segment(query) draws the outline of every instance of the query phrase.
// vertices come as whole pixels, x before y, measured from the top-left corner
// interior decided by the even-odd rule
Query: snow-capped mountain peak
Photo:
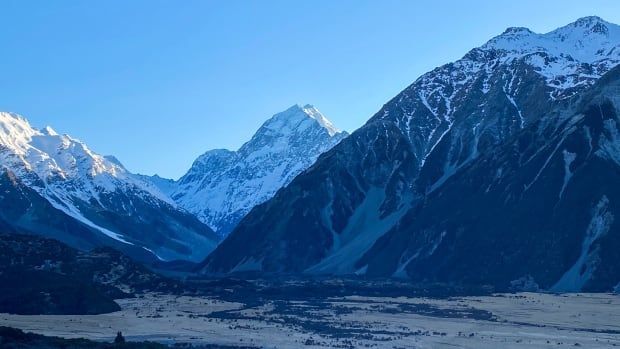
[[[509,28],[502,34],[492,39],[480,48],[484,50],[497,50],[504,51],[507,57],[512,59],[514,54],[530,54],[538,52],[545,52],[557,56],[564,56],[585,63],[592,63],[603,58],[609,57],[620,58],[620,49],[616,49],[620,44],[620,26],[605,21],[599,17],[583,17],[572,23],[545,34],[538,34],[526,28],[513,27]]]
[[[5,112],[0,112],[0,144],[4,147],[23,155],[26,151],[28,141],[37,133],[36,130],[31,127],[26,119],[17,114]]]
[[[331,121],[326,118],[319,110],[310,104],[307,104],[301,109],[309,116],[317,121],[322,127],[326,129],[330,136],[334,136],[336,134],[342,132],[334,126]]]
[[[614,25],[597,16],[585,16],[566,26],[563,28],[570,27],[579,27],[597,31],[599,29],[608,25]]]
[[[288,184],[294,177],[314,163],[318,156],[340,142],[348,133],[339,130],[316,108],[311,105],[294,105],[284,111],[276,114],[264,122],[251,139],[240,147],[238,151],[219,149],[208,151],[196,159],[189,171],[172,186],[170,182],[154,178],[152,182],[170,195],[178,204],[194,214],[222,235],[226,235],[253,207],[269,199],[282,187]]]
[[[331,121],[326,118],[317,108],[309,104],[302,106],[296,104],[284,111],[274,115],[264,123],[257,133],[257,135],[261,135],[263,129],[283,135],[287,135],[296,130],[301,130],[311,126],[315,123],[322,127],[330,136],[333,136],[341,132],[341,131],[334,127]]]
[[[509,27],[500,35],[508,35],[529,34],[533,34],[533,33],[529,28],[525,27]]]
[[[103,157],[93,152],[82,142],[65,135],[60,135],[49,126],[39,130],[31,126],[25,118],[13,113],[0,113],[0,145],[6,148],[4,165],[9,166],[19,164],[23,165],[27,169],[35,172],[40,179],[46,181],[56,176],[66,179],[75,178],[82,176],[95,177],[100,174],[107,173],[116,178],[124,174],[124,169],[108,161]]]
[[[50,203],[56,209],[83,224],[122,244],[139,246],[161,258],[201,258],[215,243],[215,236],[207,237],[213,232],[186,213],[178,211],[176,204],[153,184],[127,171],[115,157],[105,157],[94,152],[83,142],[67,135],[61,135],[48,126],[42,129],[35,129],[25,118],[13,113],[0,112],[0,172],[10,172],[24,184]],[[177,241],[171,250],[161,244],[157,245],[135,236],[150,228],[148,217],[136,213],[139,207],[143,211],[160,212],[162,220],[159,227],[163,235],[170,233],[166,224],[173,225],[183,221],[192,227],[185,232],[200,242],[195,251],[181,246]],[[115,217],[113,221],[101,217]],[[160,236],[163,242],[169,237]],[[180,233],[181,229],[171,235]],[[28,224],[32,223],[25,219]]]
[[[41,130],[42,133],[49,136],[58,136],[58,134],[51,126],[47,126],[42,129]]]

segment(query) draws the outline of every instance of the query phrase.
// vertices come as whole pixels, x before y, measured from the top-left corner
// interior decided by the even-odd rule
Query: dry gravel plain
[[[515,348],[611,348],[620,346],[620,296],[609,294],[576,294],[560,295],[533,293],[519,293],[472,297],[453,297],[441,299],[418,297],[329,297],[319,301],[271,301],[249,305],[206,297],[194,297],[159,294],[148,294],[137,298],[117,300],[123,310],[110,314],[87,316],[53,316],[45,315],[29,316],[0,314],[0,324],[42,334],[72,338],[81,337],[97,340],[110,341],[119,330],[130,340],[149,340],[167,343],[216,344],[271,348],[472,348],[478,349]]]

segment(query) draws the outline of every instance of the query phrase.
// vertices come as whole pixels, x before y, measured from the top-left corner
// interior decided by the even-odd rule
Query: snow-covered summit
[[[7,148],[23,154],[27,145],[28,140],[36,133],[36,130],[31,127],[27,120],[18,114],[7,112],[0,112],[0,144]]]
[[[484,50],[494,50],[505,51],[505,59],[511,59],[515,56],[543,52],[575,61],[587,63],[592,63],[605,58],[620,58],[620,26],[605,21],[599,17],[593,16],[582,18],[572,23],[544,34],[538,34],[526,28],[509,28],[502,34],[492,39],[480,48]]]
[[[564,27],[581,27],[590,30],[598,31],[610,25],[614,26],[618,26],[608,22],[598,16],[585,16]]]
[[[490,70],[489,64],[512,64],[516,61],[523,60],[547,80],[548,85],[556,90],[550,94],[557,99],[562,99],[574,95],[576,87],[589,87],[593,82],[620,62],[620,26],[605,21],[599,17],[592,16],[582,18],[572,23],[544,34],[535,33],[525,28],[509,28],[502,34],[492,39],[478,49],[474,49],[464,59],[471,59],[471,65],[478,70]]]
[[[294,177],[314,163],[318,156],[333,147],[348,134],[339,130],[316,108],[310,105],[296,105],[274,115],[262,124],[253,137],[236,151],[217,149],[208,151],[196,159],[188,172],[171,187],[168,182],[162,183],[161,179],[152,182],[171,194],[172,199],[222,235],[231,231],[240,219],[254,207],[270,198],[282,187],[288,184]]]
[[[39,129],[31,126],[27,119],[20,115],[14,113],[0,112],[0,157],[3,161],[2,166],[18,173],[24,172],[26,178],[33,178],[32,173],[47,185],[51,185],[58,179],[84,183],[74,188],[72,195],[76,195],[84,199],[88,199],[98,191],[113,191],[118,189],[118,185],[131,185],[173,206],[176,204],[162,193],[148,181],[144,181],[128,171],[116,157],[111,155],[102,156],[93,151],[83,142],[66,134],[60,134],[49,126]],[[91,184],[98,188],[90,188]]]
[[[46,126],[40,131],[44,134],[50,136],[58,136],[58,133],[50,126]]]
[[[2,112],[0,116],[0,145],[4,148],[2,152],[4,159],[3,165],[13,167],[21,164],[27,169],[33,171],[44,181],[56,176],[67,179],[83,174],[93,177],[105,172],[109,173],[114,176],[120,175],[120,168],[109,162],[104,158],[92,152],[85,144],[66,135],[59,135],[50,126],[40,130],[32,127],[26,119],[16,114]]]
[[[309,116],[316,120],[320,125],[326,129],[330,136],[334,136],[336,134],[342,132],[334,126],[331,121],[326,118],[319,110],[310,104],[307,104],[301,109]]]
[[[568,99],[592,85],[602,76],[620,63],[620,26],[606,21],[598,17],[585,17],[574,22],[544,34],[540,34],[523,27],[511,27],[481,46],[470,51],[457,61],[446,64],[422,75],[396,98],[397,107],[392,110],[382,110],[376,118],[386,120],[393,118],[412,143],[420,164],[424,164],[425,160],[454,125],[463,101],[479,97],[478,93],[485,95],[485,103],[495,103],[501,95],[509,102],[515,114],[504,126],[494,125],[491,136],[497,141],[516,130],[524,128],[534,116],[524,112],[524,107],[533,96],[528,96],[528,91],[534,86],[541,88],[537,93],[547,96],[551,101]],[[480,121],[494,119],[491,107],[481,105],[462,116],[471,121],[473,127]],[[481,133],[486,126],[484,122],[475,128],[475,133]],[[507,125],[510,130],[498,131]],[[544,82],[540,87],[538,81]]]
[[[317,108],[309,104],[302,106],[296,104],[284,111],[276,114],[266,121],[263,124],[257,133],[259,136],[262,130],[267,131],[276,132],[282,135],[310,127],[314,127],[316,123],[320,126],[332,137],[341,132],[341,131],[334,127],[331,121],[326,118]]]
[[[132,237],[135,229],[141,231],[146,230],[149,220],[146,216],[149,211],[162,212],[161,217],[165,216],[164,212],[176,217],[170,219],[191,220],[191,216],[179,211],[176,204],[153,183],[131,173],[114,156],[103,156],[94,152],[83,142],[67,135],[59,134],[49,126],[42,129],[33,128],[24,117],[14,113],[0,112],[0,172],[9,172],[51,204],[56,209],[83,224],[118,242],[128,245],[138,246],[162,258],[200,258],[215,244],[215,240],[210,240],[200,232],[187,232],[189,240],[195,240],[197,249],[204,245],[203,251],[193,251],[186,249],[187,254],[178,253],[179,248],[169,249],[162,245],[166,237],[161,238],[158,246],[150,245],[145,239]],[[204,229],[207,234],[212,234],[206,226],[189,222],[193,229]],[[110,219],[117,214],[122,218]],[[166,228],[160,226],[162,234]],[[138,206],[143,211],[138,214]],[[102,215],[110,220],[102,219]],[[197,234],[193,238],[188,235]],[[153,237],[158,234],[153,231]]]

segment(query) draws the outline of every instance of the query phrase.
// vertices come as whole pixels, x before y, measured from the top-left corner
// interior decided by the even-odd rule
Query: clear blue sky
[[[620,23],[620,1],[615,0],[425,1],[354,0],[272,1],[191,1],[121,0],[77,1],[1,0],[0,5],[0,74],[0,110],[17,112],[25,116],[37,127],[51,125],[58,131],[83,140],[99,153],[116,155],[131,171],[177,178],[183,173],[198,155],[211,148],[237,148],[248,139],[265,119],[295,103],[312,103],[340,128],[351,131],[360,126],[388,100],[426,71],[455,59],[511,26],[526,26],[537,32],[545,32],[587,15],[598,15],[611,22]]]

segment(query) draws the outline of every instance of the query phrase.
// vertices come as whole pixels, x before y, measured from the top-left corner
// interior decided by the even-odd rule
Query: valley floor
[[[149,294],[137,298],[117,300],[123,310],[105,315],[49,316],[45,315],[29,316],[0,314],[0,325],[13,327],[41,334],[71,338],[83,337],[95,340],[111,341],[119,330],[130,340],[148,340],[171,344],[179,343],[232,345],[250,347],[283,348],[477,348],[562,348],[566,347],[609,348],[620,346],[620,296],[607,294],[577,294],[561,295],[520,293],[472,297],[453,297],[438,299],[419,297],[330,297],[308,300],[271,300],[246,304],[209,297],[196,297]]]

